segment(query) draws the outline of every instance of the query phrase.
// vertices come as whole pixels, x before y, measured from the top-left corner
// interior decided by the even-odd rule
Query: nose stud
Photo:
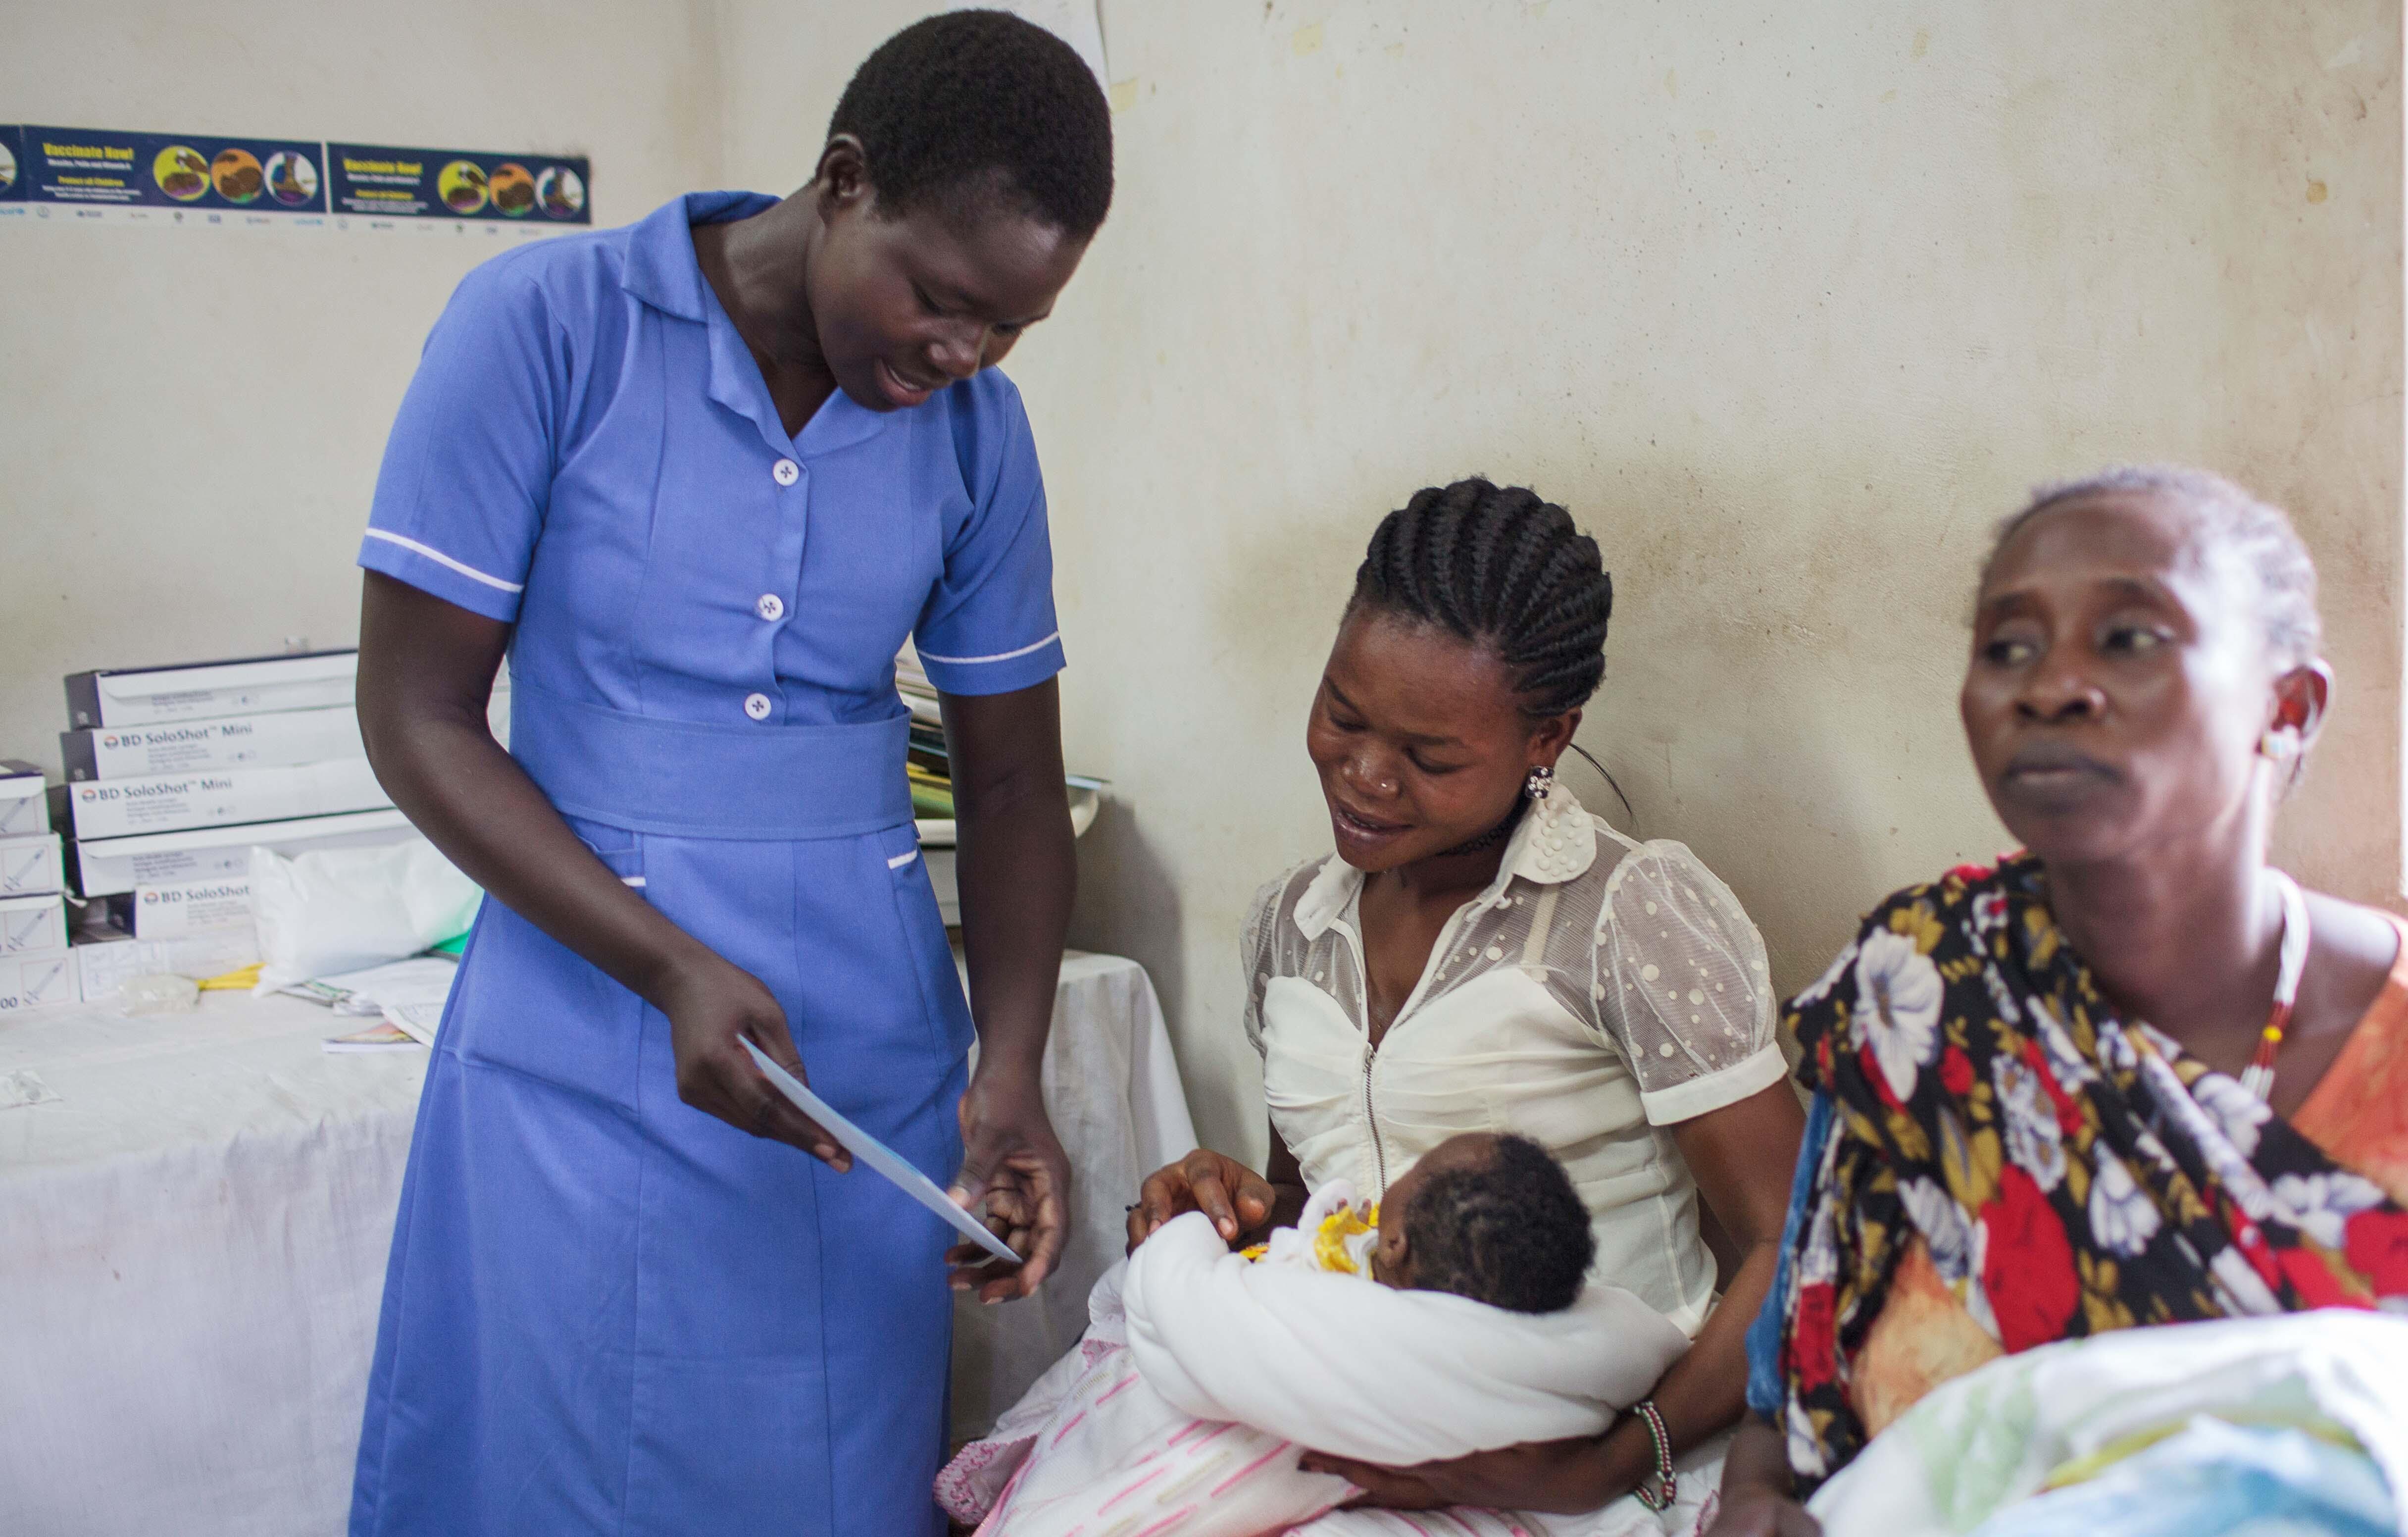
[[[1347,762],[1344,767],[1344,776],[1353,783],[1361,789],[1383,797],[1395,795],[1399,787],[1394,777],[1383,777],[1373,768],[1367,767],[1357,758]]]

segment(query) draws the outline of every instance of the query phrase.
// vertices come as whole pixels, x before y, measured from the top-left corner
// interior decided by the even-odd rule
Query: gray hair
[[[2286,512],[2219,475],[2180,465],[2113,467],[2088,477],[2038,487],[2023,509],[2000,524],[1980,575],[1985,585],[2001,550],[2025,525],[2041,513],[2069,502],[2114,494],[2155,494],[2183,507],[2189,515],[2190,547],[2200,558],[2227,557],[2254,577],[2259,593],[2259,615],[2269,650],[2278,666],[2286,669],[2315,659],[2321,649],[2321,631],[2315,565]]]

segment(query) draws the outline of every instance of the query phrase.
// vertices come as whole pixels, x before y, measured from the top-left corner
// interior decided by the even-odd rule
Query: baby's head
[[[1535,1142],[1512,1134],[1468,1133],[1442,1142],[1389,1187],[1382,1204],[1378,1243],[1371,1258],[1373,1278],[1393,1287],[1444,1291],[1512,1311],[1541,1314],[1568,1308],[1577,1300],[1596,1249],[1588,1214],[1562,1166]]]

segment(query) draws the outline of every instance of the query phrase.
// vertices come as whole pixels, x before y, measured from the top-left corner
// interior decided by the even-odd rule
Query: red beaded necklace
[[[2251,1060],[2240,1077],[2241,1085],[2262,1102],[2269,1100],[2276,1073],[2276,1058],[2289,1023],[2312,939],[2311,922],[2301,890],[2294,880],[2282,870],[2270,869],[2266,872],[2276,884],[2284,914],[2277,979],[2272,1010]]]

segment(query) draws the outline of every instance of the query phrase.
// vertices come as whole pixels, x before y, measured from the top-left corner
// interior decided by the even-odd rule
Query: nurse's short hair
[[[875,50],[854,73],[831,116],[827,136],[852,135],[861,142],[880,208],[892,216],[915,211],[955,195],[968,202],[983,191],[1001,194],[1010,206],[1082,240],[1092,236],[1106,217],[1112,193],[1111,111],[1094,74],[1070,45],[1036,24],[996,10],[963,10],[936,15],[903,29]]]
[[[2189,546],[2197,558],[2228,560],[2253,576],[2258,595],[2258,613],[2270,656],[2278,668],[2288,668],[2312,661],[2320,654],[2322,635],[2315,564],[2285,511],[2222,476],[2179,465],[2116,466],[2082,478],[2038,487],[2023,509],[2000,524],[1980,575],[1985,588],[2000,552],[2035,516],[2066,504],[2120,493],[2158,496],[2182,508],[2189,523]]]

